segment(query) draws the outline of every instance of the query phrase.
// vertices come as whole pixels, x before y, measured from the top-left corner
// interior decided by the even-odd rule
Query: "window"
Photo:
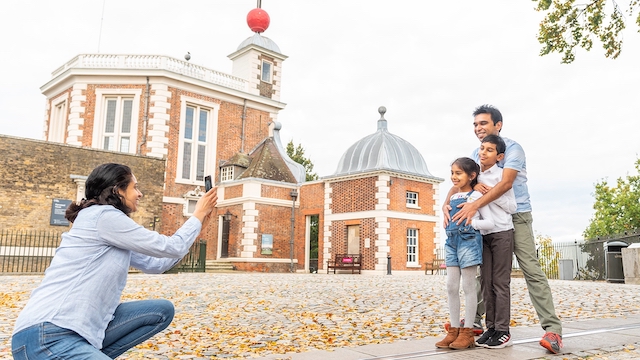
[[[182,180],[202,181],[204,180],[205,165],[207,158],[206,154],[207,150],[208,130],[209,126],[210,110],[202,107],[188,105],[186,108],[184,126],[181,132],[181,147],[182,153],[181,157],[182,163],[181,176]]]
[[[67,106],[67,100],[65,95],[64,100],[57,102],[53,102],[52,110],[50,116],[49,129],[48,136],[48,140],[54,142],[65,143],[66,138]]]
[[[100,88],[96,90],[96,97],[95,120],[92,147],[107,150],[129,153],[133,154],[137,152],[137,135],[140,97],[141,93],[141,89],[102,89]]]
[[[272,63],[264,60],[262,61],[261,74],[261,81],[269,83],[273,82],[272,81]]]
[[[407,191],[406,194],[406,203],[407,207],[415,208],[419,208],[418,205],[418,194],[417,192]]]
[[[407,264],[416,264],[418,261],[417,257],[418,245],[418,229],[407,229]]]
[[[195,210],[197,202],[204,194],[201,188],[197,187],[197,188],[184,194],[183,196],[185,200],[183,207],[183,216],[191,216]]]
[[[132,115],[133,98],[127,97],[110,97],[105,99],[105,107],[102,149],[129,153],[131,152],[132,122]]]
[[[233,166],[227,166],[222,168],[221,169],[221,182],[230,181],[234,179],[234,170]]]

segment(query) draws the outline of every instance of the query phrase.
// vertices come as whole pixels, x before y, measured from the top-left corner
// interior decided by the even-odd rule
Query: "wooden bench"
[[[435,270],[435,274],[440,274],[441,270],[445,275],[446,273],[446,267],[445,260],[443,259],[434,259],[433,261],[425,263],[425,275],[429,273],[427,272],[430,271],[433,276]]]
[[[335,254],[332,259],[327,261],[327,272],[328,274],[330,269],[333,269],[335,275],[336,270],[351,270],[352,274],[357,270],[360,275],[361,271],[361,254]]]

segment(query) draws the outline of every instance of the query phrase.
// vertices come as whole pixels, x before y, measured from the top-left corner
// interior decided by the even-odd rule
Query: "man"
[[[533,231],[530,199],[527,186],[526,160],[524,151],[518,143],[508,138],[503,138],[506,144],[505,158],[497,164],[503,168],[502,180],[492,188],[480,183],[476,189],[483,193],[482,197],[476,201],[460,205],[461,209],[452,219],[448,219],[449,209],[448,201],[443,205],[444,221],[445,226],[451,221],[470,223],[472,218],[479,208],[493,201],[510,189],[514,189],[517,205],[516,213],[512,215],[515,232],[514,241],[514,252],[524,276],[528,289],[531,301],[536,311],[542,327],[546,332],[540,341],[540,345],[555,354],[559,353],[563,346],[562,341],[562,325],[555,312],[551,291],[546,276],[542,270],[537,256]],[[502,115],[498,109],[490,105],[481,105],[473,111],[474,121],[474,132],[480,141],[489,135],[499,135],[503,124]],[[479,163],[478,149],[471,156]],[[458,191],[453,187],[449,193]]]

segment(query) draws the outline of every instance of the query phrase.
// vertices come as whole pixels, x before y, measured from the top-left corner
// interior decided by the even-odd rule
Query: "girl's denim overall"
[[[446,232],[447,238],[445,244],[446,255],[445,260],[447,267],[456,267],[465,268],[482,264],[482,236],[479,231],[474,229],[471,225],[465,225],[466,220],[463,220],[459,226],[456,221],[451,220],[446,228]],[[460,210],[457,206],[465,202],[473,191],[470,191],[465,197],[451,200],[450,220]]]

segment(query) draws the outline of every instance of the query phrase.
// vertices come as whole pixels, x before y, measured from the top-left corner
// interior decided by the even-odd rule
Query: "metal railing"
[[[625,234],[607,238],[586,240],[576,240],[572,242],[563,242],[536,244],[536,252],[543,271],[548,279],[577,280],[605,280],[614,269],[609,268],[606,259],[614,251],[606,244],[613,241],[622,241],[628,244],[640,243],[640,233]],[[434,252],[437,259],[445,259],[445,248],[437,247]],[[512,262],[512,269],[518,271],[520,268],[514,254]]]
[[[21,231],[0,230],[0,273],[43,273],[48,268],[55,253],[56,248],[60,245],[62,232],[29,230]],[[190,249],[188,254],[175,266],[166,273],[189,272],[205,272],[206,268],[206,243],[203,239],[195,242]]]
[[[206,272],[206,241],[201,239],[193,243],[187,255],[177,264],[174,267],[164,273],[196,272]]]
[[[32,230],[20,231],[14,231],[2,230],[0,233],[0,273],[43,273],[50,264],[56,249],[59,245],[61,240],[61,233],[50,231],[36,231]]]

